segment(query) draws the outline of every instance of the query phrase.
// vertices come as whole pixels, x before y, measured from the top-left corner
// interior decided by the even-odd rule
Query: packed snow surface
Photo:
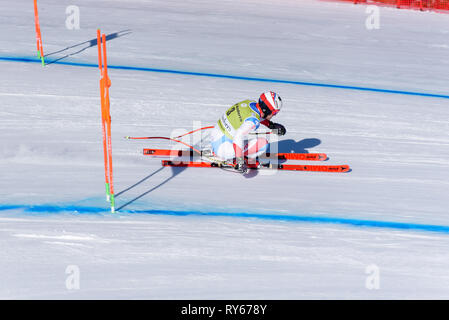
[[[59,299],[103,298],[150,299],[347,299],[449,298],[449,148],[448,125],[449,15],[380,7],[380,29],[369,30],[365,27],[366,7],[343,3],[283,0],[224,0],[216,1],[184,0],[96,1],[38,0],[39,14],[47,65],[43,68],[37,59],[32,4],[28,1],[0,2],[0,46],[0,299],[54,298]],[[280,138],[279,149],[284,152],[326,152],[330,159],[323,164],[349,164],[353,171],[339,174],[310,172],[254,172],[247,177],[217,169],[174,169],[161,167],[160,160],[142,155],[142,147],[176,148],[166,141],[127,141],[124,136],[173,136],[203,126],[212,125],[229,106],[244,99],[255,99],[266,90],[277,91],[284,100],[284,109],[274,120],[285,125],[288,133]],[[118,212],[111,215],[105,198],[98,67],[95,41],[97,28],[107,35],[111,103],[114,182]],[[80,30],[68,30],[66,7],[76,4],[80,11]],[[74,275],[71,270],[79,270],[79,289],[70,285]],[[199,135],[184,141],[197,144]]]

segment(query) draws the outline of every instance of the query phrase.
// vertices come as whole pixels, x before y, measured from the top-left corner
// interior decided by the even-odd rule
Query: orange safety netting
[[[393,6],[398,8],[411,9],[427,10],[438,11],[442,10],[445,11],[449,11],[449,0],[332,0],[335,1],[340,1],[351,2],[355,4],[371,4],[389,6]]]

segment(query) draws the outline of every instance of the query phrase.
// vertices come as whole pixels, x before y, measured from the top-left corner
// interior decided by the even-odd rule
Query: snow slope
[[[35,48],[33,9],[28,2],[0,3],[2,14],[0,40],[0,173],[0,298],[149,298],[153,299],[330,298],[449,298],[449,218],[447,214],[449,176],[448,99],[447,80],[449,19],[448,15],[381,8],[381,29],[369,31],[365,27],[366,7],[348,4],[302,1],[77,1],[81,14],[81,30],[67,30],[65,9],[72,1],[39,0],[39,11],[44,45],[48,66],[20,61],[34,57]],[[353,170],[346,174],[290,172],[256,173],[247,178],[220,170],[160,168],[160,160],[141,156],[143,146],[168,147],[166,141],[126,141],[123,136],[167,135],[214,123],[225,109],[241,99],[254,98],[267,89],[279,92],[286,106],[276,120],[285,125],[288,131],[279,144],[281,151],[326,152],[330,157],[328,164],[349,164]],[[119,213],[110,215],[105,201],[98,86],[97,47],[84,44],[66,50],[62,49],[94,39],[97,27],[107,34],[130,30],[108,42],[111,86],[111,104],[115,184]],[[180,71],[414,92],[419,94],[398,94],[368,90],[357,90],[279,82],[253,81],[172,72]],[[70,264],[80,268],[80,290],[67,290],[65,269]],[[380,289],[366,289],[367,267],[374,264],[380,271]],[[153,72],[147,68],[162,69],[171,72]],[[430,97],[419,93],[436,94],[444,97]]]

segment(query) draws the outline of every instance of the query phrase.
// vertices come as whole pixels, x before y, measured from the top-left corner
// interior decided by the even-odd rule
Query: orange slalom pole
[[[34,0],[34,8],[35,20],[36,36],[37,42],[38,58],[40,58],[43,66],[45,65],[43,49],[42,39],[40,27],[38,12],[37,1],[38,0]]]
[[[109,93],[109,87],[111,86],[111,82],[108,76],[107,60],[106,43],[106,37],[104,33],[102,36],[103,48],[104,70],[103,78],[105,91],[105,112],[107,128],[107,137],[108,155],[109,161],[108,166],[109,172],[110,194],[111,212],[115,212],[115,205],[113,183],[113,178],[112,155],[111,130],[110,104]]]
[[[43,47],[41,31],[40,26],[39,27],[39,31],[40,47],[40,51],[42,66],[45,66],[44,54]]]
[[[38,54],[38,58],[40,58],[40,45],[39,36],[38,19],[37,2],[37,0],[34,0],[34,10],[35,24],[36,36],[37,48]]]
[[[101,48],[101,40],[100,29],[97,29],[97,39],[98,55],[99,63],[98,63],[101,74],[101,78],[103,76],[102,59],[101,53],[102,55]]]
[[[104,165],[105,181],[106,195],[106,199],[109,203],[110,199],[109,178],[108,175],[108,161],[106,132],[105,115],[104,91],[103,67],[102,63],[101,50],[101,42],[100,31],[98,28],[97,33],[97,38],[98,54],[100,74],[101,75],[100,82],[101,109],[102,132],[103,140]]]

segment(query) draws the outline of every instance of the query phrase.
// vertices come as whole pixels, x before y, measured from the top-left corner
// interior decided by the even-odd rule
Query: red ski
[[[272,158],[280,160],[297,160],[318,161],[322,161],[327,160],[328,156],[324,153],[267,153],[260,158]],[[182,150],[160,149],[143,149],[143,155],[158,156],[186,157],[203,156],[192,150]]]
[[[263,157],[266,158],[271,158],[273,154],[275,158],[277,154],[278,160],[298,160],[319,161],[324,161],[328,159],[327,155],[324,153],[278,153],[272,154],[268,153]]]
[[[279,164],[263,164],[259,166],[249,164],[248,167],[251,169],[257,169],[255,170],[264,169],[284,170],[297,171],[304,171],[327,172],[335,172],[339,173],[351,171],[349,165],[301,165]],[[214,168],[233,168],[233,165],[224,165],[216,163],[211,162],[197,162],[193,161],[183,162],[178,162],[167,160],[162,160],[162,165],[169,167],[191,167]]]

